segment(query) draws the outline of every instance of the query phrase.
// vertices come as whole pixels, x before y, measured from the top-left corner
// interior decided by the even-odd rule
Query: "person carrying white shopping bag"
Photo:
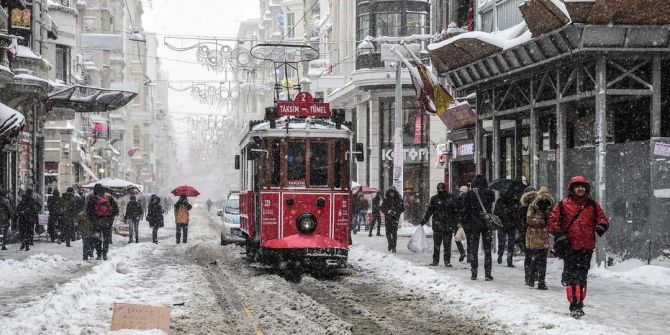
[[[456,199],[447,191],[445,183],[441,182],[437,184],[437,194],[431,197],[428,208],[421,222],[422,226],[426,224],[432,216],[432,223],[434,247],[433,260],[430,266],[438,266],[440,255],[440,249],[444,244],[444,263],[446,267],[451,267],[451,245],[452,237],[457,228],[458,223],[457,208],[455,204]]]
[[[418,253],[424,253],[428,252],[430,248],[425,231],[422,225],[416,229],[408,243],[408,249],[413,252]]]

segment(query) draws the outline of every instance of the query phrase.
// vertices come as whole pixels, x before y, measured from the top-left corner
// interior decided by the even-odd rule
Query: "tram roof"
[[[276,119],[276,128],[270,128],[270,122],[268,121],[257,124],[246,134],[240,143],[242,145],[246,144],[253,136],[268,137],[315,137],[346,138],[350,139],[353,133],[349,128],[344,125],[337,129],[335,123],[328,119],[316,118],[306,117],[308,118],[298,118],[285,116]]]

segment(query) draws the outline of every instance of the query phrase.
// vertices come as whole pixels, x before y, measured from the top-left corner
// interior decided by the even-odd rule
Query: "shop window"
[[[613,124],[613,139],[613,143],[624,143],[632,141],[648,141],[650,137],[650,98],[625,98],[618,102],[613,102],[608,104],[608,124]]]
[[[310,142],[310,158],[309,167],[310,173],[309,182],[311,187],[321,187],[328,186],[328,143],[320,143]]]
[[[596,141],[597,131],[595,127],[595,110],[592,108],[594,101],[589,99],[589,102],[575,108],[573,113],[567,113],[566,125],[567,141],[567,148],[571,148],[592,147],[596,145]],[[609,144],[613,142],[612,133],[613,135],[614,120],[612,110],[607,110],[607,123],[608,121],[606,140]],[[566,110],[571,110],[571,106],[565,106]]]
[[[366,13],[358,16],[357,21],[357,43],[358,43],[363,40],[366,36],[370,35],[370,15]]]
[[[306,172],[306,161],[305,157],[306,151],[306,144],[303,142],[289,141],[287,147],[287,164],[288,168],[287,173],[288,186],[305,186]]]
[[[406,35],[419,34],[427,34],[429,30],[428,23],[428,18],[427,14],[423,13],[409,13],[406,15],[407,27],[407,31]]]
[[[538,151],[542,151],[555,150],[557,146],[556,115],[548,113],[547,114],[540,116],[538,120],[538,137]]]
[[[401,18],[402,14],[398,13],[376,13],[375,18],[376,36],[390,36],[392,37],[401,36],[401,27],[402,29]]]

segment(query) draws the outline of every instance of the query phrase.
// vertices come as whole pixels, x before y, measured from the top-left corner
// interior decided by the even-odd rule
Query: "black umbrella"
[[[526,186],[523,182],[519,180],[508,179],[498,179],[490,183],[489,187],[494,190],[498,191],[504,194],[508,193],[515,197],[515,198],[520,199],[523,194],[525,190]]]

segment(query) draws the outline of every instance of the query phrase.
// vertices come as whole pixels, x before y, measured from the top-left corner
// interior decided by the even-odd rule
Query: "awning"
[[[53,19],[48,13],[45,20],[44,27],[46,29],[47,33],[47,38],[50,39],[54,39],[54,40],[58,39],[58,27],[54,20]]]
[[[138,94],[133,92],[76,85],[52,94],[49,97],[53,107],[58,107],[75,109],[78,112],[106,112],[118,109],[124,106],[132,100]]]
[[[548,32],[555,30],[571,22],[563,3],[557,3],[550,0],[527,0],[518,7],[533,37],[536,37]],[[562,5],[562,9],[558,7]]]
[[[87,174],[95,180],[99,180],[99,179],[94,173],[91,169],[84,164],[80,164],[81,168],[82,167],[86,174]]]
[[[24,125],[25,118],[21,113],[1,103],[0,104],[0,140],[16,137]]]

